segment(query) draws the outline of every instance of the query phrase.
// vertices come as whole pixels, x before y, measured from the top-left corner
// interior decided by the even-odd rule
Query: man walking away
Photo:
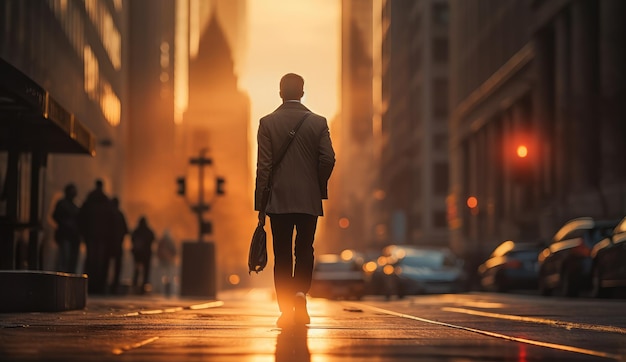
[[[90,192],[80,209],[79,216],[79,226],[83,235],[86,245],[86,252],[85,270],[88,275],[88,290],[90,294],[105,294],[108,268],[109,252],[109,248],[113,235],[113,224],[114,214],[112,204],[109,198],[104,192],[103,180],[97,179],[95,185],[95,189]]]
[[[110,248],[110,257],[109,261],[113,261],[113,278],[111,286],[111,294],[120,294],[119,286],[123,254],[123,244],[125,236],[129,233],[129,231],[125,216],[119,206],[119,198],[113,197],[112,202],[114,211],[113,230],[113,239]]]
[[[133,287],[135,288],[140,287],[140,294],[143,294],[148,291],[147,288],[150,278],[150,271],[152,255],[152,244],[155,239],[155,234],[149,226],[146,217],[142,216],[139,220],[137,228],[132,233],[131,238],[133,247],[132,250],[134,258],[135,266],[133,278]],[[142,282],[139,286],[138,281],[140,269],[142,273]]]
[[[77,192],[76,186],[72,183],[65,185],[64,194],[64,198],[59,200],[56,204],[52,216],[58,226],[55,231],[54,238],[58,247],[58,271],[70,273],[75,273],[77,265],[80,247],[80,231],[78,225],[79,208],[74,202]]]
[[[303,95],[304,79],[296,74],[290,73],[281,77],[279,94],[283,103],[273,112],[260,119],[257,138],[258,144],[258,157],[256,173],[255,210],[259,211],[259,220],[264,224],[266,212],[270,219],[275,261],[274,268],[274,281],[277,300],[281,315],[277,321],[277,327],[284,328],[292,324],[303,325],[311,322],[306,307],[306,294],[310,288],[314,261],[314,250],[313,245],[318,216],[323,216],[322,200],[328,198],[327,185],[335,163],[335,156],[326,119],[312,112],[300,102]],[[282,160],[276,167],[272,169],[277,154],[290,133],[305,116],[304,121],[296,133]],[[264,190],[269,187],[271,191],[265,210],[261,210],[262,201]],[[294,228],[297,233],[293,241]]]

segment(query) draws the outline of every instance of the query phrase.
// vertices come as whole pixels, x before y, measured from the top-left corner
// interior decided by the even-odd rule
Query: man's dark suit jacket
[[[319,216],[323,216],[322,199],[328,199],[327,185],[335,163],[335,155],[332,145],[326,118],[319,115],[311,113],[302,124],[281,162],[274,171],[270,197],[265,212],[269,214],[302,213]],[[309,110],[301,103],[287,101],[267,116],[261,118],[257,135],[258,147],[258,153],[255,196],[255,210],[259,211],[263,192],[267,185],[273,161],[282,145],[288,137],[289,133]]]

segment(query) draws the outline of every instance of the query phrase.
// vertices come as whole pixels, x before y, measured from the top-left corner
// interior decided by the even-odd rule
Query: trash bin
[[[182,247],[182,256],[181,275],[180,296],[203,297],[215,298],[217,293],[217,288],[215,247],[214,243],[210,242],[184,241]]]

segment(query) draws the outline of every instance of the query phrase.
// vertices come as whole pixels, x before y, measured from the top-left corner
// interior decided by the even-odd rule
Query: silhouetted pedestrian
[[[162,277],[163,291],[166,296],[170,296],[171,292],[174,275],[177,250],[175,243],[170,234],[169,230],[165,229],[162,236],[159,241],[157,247],[157,255],[162,272]]]
[[[60,199],[56,204],[52,216],[57,224],[57,227],[54,234],[54,238],[58,248],[57,270],[69,273],[75,273],[77,265],[81,241],[78,220],[80,208],[74,202],[77,192],[76,186],[72,183],[65,185],[64,194],[64,198]]]
[[[258,145],[258,157],[256,175],[255,210],[259,211],[259,221],[264,225],[266,212],[270,218],[275,262],[274,267],[274,280],[278,306],[282,313],[277,322],[278,327],[284,328],[294,323],[301,325],[308,324],[310,320],[306,305],[306,296],[311,284],[314,259],[313,245],[318,216],[323,216],[322,199],[327,199],[327,185],[335,163],[335,156],[326,119],[312,112],[299,101],[303,95],[304,79],[297,74],[289,73],[280,79],[280,96],[283,102],[275,111],[260,120],[257,137]],[[294,138],[280,163],[276,165],[276,158],[289,136]],[[293,241],[294,228],[297,232]],[[300,128],[296,131],[297,124],[301,124]],[[266,190],[271,190],[268,198]],[[264,194],[267,202],[264,206]]]
[[[113,220],[113,237],[112,242],[110,245],[109,258],[109,262],[113,261],[113,278],[111,286],[111,292],[115,294],[119,293],[119,285],[123,253],[123,244],[125,236],[129,233],[129,231],[124,213],[120,210],[119,203],[119,199],[115,197],[112,201],[114,217]]]
[[[105,294],[106,290],[106,278],[108,273],[109,245],[113,237],[113,208],[110,200],[103,190],[103,184],[102,180],[98,179],[95,184],[95,189],[89,193],[85,201],[80,209],[79,218],[79,226],[85,240],[87,252],[85,264],[85,270],[88,275],[88,289],[90,294]]]
[[[135,264],[133,280],[133,287],[136,288],[140,285],[140,292],[145,294],[149,282],[152,251],[152,244],[155,239],[154,233],[149,226],[146,217],[142,216],[139,220],[137,228],[132,233],[131,237],[133,246],[132,249]],[[138,284],[138,280],[140,271],[142,274],[142,281],[141,285]]]

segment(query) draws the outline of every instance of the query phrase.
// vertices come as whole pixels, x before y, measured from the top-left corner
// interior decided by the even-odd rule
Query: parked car
[[[455,293],[465,290],[467,278],[463,266],[463,262],[459,259],[447,248],[392,245],[385,248],[381,257],[385,262],[378,268],[377,279],[383,294],[388,297],[395,295],[401,298],[407,295],[441,293]]]
[[[610,297],[617,288],[626,288],[626,217],[619,222],[615,228],[611,236],[603,239],[592,248],[591,253],[593,259],[592,268],[592,296],[597,297]]]
[[[539,289],[542,295],[551,295],[555,291],[561,296],[578,296],[581,291],[590,291],[592,284],[591,280],[592,266],[591,249],[603,239],[611,235],[619,220],[595,220],[589,217],[583,217],[569,221],[560,228],[552,239],[548,247],[539,254]]]
[[[361,299],[365,291],[365,275],[362,266],[362,259],[357,256],[351,251],[345,251],[340,254],[324,254],[316,257],[316,261],[314,267],[311,287],[308,293],[313,297],[320,297],[332,299]]]
[[[478,274],[482,288],[489,291],[504,292],[511,290],[532,289],[537,289],[538,283],[538,256],[544,247],[543,243],[523,242],[515,242],[511,240],[507,240],[497,246],[486,261],[479,266],[478,270]]]

